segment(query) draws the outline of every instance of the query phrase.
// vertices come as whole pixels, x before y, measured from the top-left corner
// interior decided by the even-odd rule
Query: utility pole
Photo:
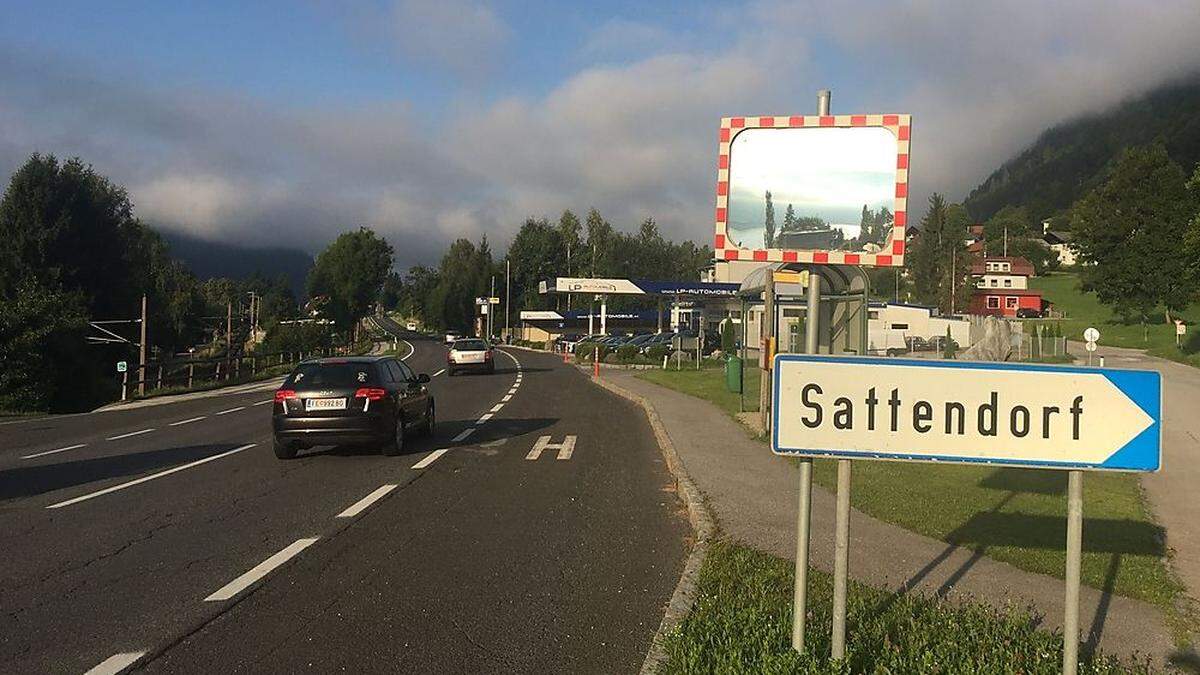
[[[957,245],[952,251],[952,256],[951,275],[950,282],[951,286],[950,291],[950,302],[949,315],[952,317],[955,311],[956,276],[956,255]]]
[[[232,301],[227,299],[227,319],[226,342],[227,351],[226,358],[226,368],[225,379],[229,379],[231,370],[230,365],[230,358],[232,355]]]
[[[139,351],[139,373],[138,392],[139,396],[144,395],[145,391],[146,370],[147,362],[146,358],[147,354],[147,295],[143,294],[141,300],[140,338]]]
[[[765,433],[770,434],[770,426],[771,381],[772,377],[770,348],[774,332],[775,297],[774,280],[774,266],[767,265],[763,292],[764,302],[764,308],[760,326],[760,357],[764,366],[760,380],[760,387],[759,406],[761,427]]]
[[[495,276],[494,273],[491,277],[491,281],[489,295],[487,299],[487,306],[488,310],[487,315],[487,339],[490,341],[492,337],[494,321],[493,322],[494,309],[491,303],[491,298],[494,297],[495,291]]]
[[[506,267],[505,282],[506,286],[505,309],[505,325],[504,334],[506,340],[510,339],[509,310],[511,297],[511,263],[510,259],[506,258]]]
[[[1003,253],[1004,257],[1007,257],[1007,243],[1008,235],[1007,229],[1008,231],[1007,225],[1005,225],[1003,231]]]

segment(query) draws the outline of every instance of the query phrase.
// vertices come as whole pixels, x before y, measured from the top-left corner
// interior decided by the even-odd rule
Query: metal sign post
[[[806,617],[807,578],[808,574],[811,531],[812,458],[800,458],[799,463],[799,499],[798,504],[796,556],[794,578],[794,610],[792,644],[796,651],[803,652]],[[805,351],[809,354],[816,354],[819,342],[819,317],[821,278],[819,274],[809,274],[807,287],[805,329]]]
[[[925,462],[982,464],[1069,470],[1065,591],[1063,673],[1076,673],[1079,647],[1079,600],[1084,470],[1151,472],[1160,470],[1162,427],[1161,374],[1151,371],[999,363],[885,359],[851,356],[781,354],[775,358],[772,450],[777,454],[799,457],[806,465],[816,456],[834,457],[840,462],[855,458]],[[833,658],[844,657],[845,575],[848,544],[848,472],[839,471],[837,559],[835,565]],[[804,597],[797,588],[797,603]]]
[[[1079,628],[1079,598],[1081,563],[1083,498],[1082,491],[1083,471],[1071,470],[1068,477],[1068,500],[1065,587],[1063,675],[1075,675],[1078,666]]]

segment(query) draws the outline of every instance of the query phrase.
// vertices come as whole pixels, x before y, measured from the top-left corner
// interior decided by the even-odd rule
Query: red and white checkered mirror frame
[[[864,114],[862,115],[725,117],[720,121],[714,257],[718,260],[738,260],[762,262],[789,262],[856,265],[872,267],[902,267],[904,263],[911,114]],[[727,237],[727,211],[729,188],[730,147],[734,137],[744,129],[759,128],[798,128],[803,127],[883,127],[897,136],[897,169],[892,231],[880,252],[874,253],[834,250],[747,249],[739,247]]]

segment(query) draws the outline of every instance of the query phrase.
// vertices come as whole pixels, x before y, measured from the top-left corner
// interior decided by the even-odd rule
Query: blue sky
[[[314,252],[347,227],[370,225],[393,240],[401,266],[433,262],[448,240],[488,235],[501,249],[524,219],[596,207],[618,228],[631,229],[650,216],[673,238],[711,241],[717,128],[721,115],[811,113],[817,88],[832,87],[834,113],[913,113],[911,186],[914,217],[932,190],[958,199],[1049,125],[1107,106],[1200,67],[1200,6],[1192,0],[1033,3],[1014,0],[826,3],[762,0],[740,3],[623,2],[591,3],[400,0],[313,2],[2,2],[0,9],[0,173],[7,175],[34,151],[81,157],[129,189],[140,217],[159,227],[227,241],[290,244]]]

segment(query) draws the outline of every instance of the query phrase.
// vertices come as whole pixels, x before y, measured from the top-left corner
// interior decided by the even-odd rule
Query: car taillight
[[[485,352],[485,360],[492,360],[493,356],[493,354],[491,350],[489,350]]]
[[[448,352],[447,355],[447,359],[446,357],[447,364],[453,364],[454,362],[453,356],[453,352]]]
[[[278,403],[290,399],[297,399],[297,393],[293,390],[276,390],[274,400]]]
[[[379,388],[359,388],[355,393],[354,398],[364,398],[370,401],[376,401],[385,398],[387,393],[385,389]]]

